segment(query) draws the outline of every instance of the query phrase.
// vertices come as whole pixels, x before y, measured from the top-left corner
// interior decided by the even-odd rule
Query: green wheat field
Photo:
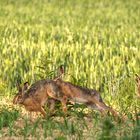
[[[0,0],[0,139],[5,140],[20,140],[24,139],[35,140],[138,140],[140,137],[140,100],[137,96],[137,91],[135,79],[135,73],[140,74],[140,0]],[[34,115],[32,122],[27,111],[21,106],[12,104],[13,97],[17,92],[16,83],[22,84],[27,81],[31,84],[38,80],[46,77],[52,79],[57,73],[57,68],[63,64],[66,72],[62,79],[68,81],[74,84],[90,88],[97,89],[101,94],[105,103],[118,111],[120,118],[124,117],[123,122],[121,119],[117,121],[109,114],[103,118],[99,112],[86,108],[86,106],[77,104],[73,105],[67,104],[68,110],[67,115],[63,113],[59,101],[56,105],[56,112],[54,116],[50,116],[47,107],[47,102],[45,107],[47,114],[44,120],[40,114]]]

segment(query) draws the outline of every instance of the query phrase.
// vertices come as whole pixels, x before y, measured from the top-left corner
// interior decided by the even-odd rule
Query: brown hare
[[[105,104],[103,101],[101,96],[99,92],[93,89],[86,88],[72,84],[72,83],[64,81],[60,78],[59,77],[61,77],[61,76],[64,72],[64,68],[65,67],[61,66],[59,72],[60,72],[59,76],[56,78],[54,80],[57,86],[59,86],[59,88],[66,98],[65,99],[64,103],[66,103],[68,99],[69,100],[76,103],[83,104],[87,105],[87,106],[92,108],[93,109],[98,110],[102,113],[103,113],[107,110],[111,112],[113,115],[114,116],[118,116],[117,112],[113,109]],[[65,107],[65,111],[67,110]],[[64,106],[66,106],[65,104]]]
[[[79,86],[73,84],[69,82],[66,82],[60,79],[57,79],[55,82],[59,87],[61,91],[61,93],[63,93],[65,97],[65,101],[64,103],[68,102],[67,101],[67,99],[71,101],[76,103],[83,104],[87,105],[87,106],[92,108],[96,110],[98,110],[102,113],[106,110],[110,111],[114,116],[117,116],[117,112],[113,109],[105,104],[102,99],[99,92],[95,90],[86,88]],[[66,106],[65,104],[64,106]],[[66,112],[66,109],[65,110]]]
[[[135,74],[135,77],[137,89],[137,94],[139,98],[140,96],[140,76],[137,74]]]
[[[66,106],[65,99],[66,98],[64,94],[62,94],[59,88],[59,86],[57,86],[53,80],[45,79],[42,80],[40,80],[31,85],[29,89],[28,86],[28,82],[24,83],[23,87],[17,86],[18,88],[18,93],[14,96],[13,103],[16,104],[21,104],[25,106],[26,110],[31,111],[40,112],[45,118],[46,114],[46,113],[44,109],[43,108],[44,105],[48,99],[48,97],[50,97],[57,100],[61,101],[62,105],[63,112],[64,111],[66,110]],[[53,110],[53,106],[52,104],[52,108]]]

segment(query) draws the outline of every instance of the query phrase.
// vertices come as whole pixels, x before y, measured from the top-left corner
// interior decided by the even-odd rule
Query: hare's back
[[[32,84],[28,90],[27,90],[25,94],[26,96],[27,97],[31,95],[34,95],[35,94],[42,89],[45,88],[46,84],[47,84],[51,81],[47,79],[42,79],[44,80],[40,80]]]

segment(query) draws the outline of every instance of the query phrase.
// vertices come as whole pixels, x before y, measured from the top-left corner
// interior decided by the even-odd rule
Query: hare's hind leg
[[[96,105],[96,104],[91,103],[93,102],[88,102],[86,103],[87,107],[88,107],[94,110],[99,111],[100,111],[102,117],[106,115],[105,111],[102,110],[104,109],[102,109],[97,106]]]
[[[106,110],[110,112],[116,120],[117,117],[118,119],[118,113],[112,108],[106,105],[105,103],[101,102],[102,105],[104,105],[104,109],[100,111],[104,112],[103,111],[105,112]]]
[[[100,101],[95,98],[94,99],[93,97],[92,102],[95,103],[98,108],[99,111],[102,112],[107,110],[111,112],[114,117],[117,117],[118,115],[116,111],[110,107],[105,104],[104,102]]]
[[[117,117],[118,115],[118,113],[112,108],[108,106],[107,105],[108,109],[107,110],[111,112],[114,117]]]

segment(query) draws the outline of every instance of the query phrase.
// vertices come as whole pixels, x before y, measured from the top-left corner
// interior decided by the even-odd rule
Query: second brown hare
[[[95,90],[86,88],[79,86],[73,84],[69,82],[66,82],[60,79],[59,78],[56,82],[57,85],[59,85],[60,89],[65,96],[65,102],[63,103],[66,103],[68,99],[69,100],[76,103],[83,104],[87,105],[87,106],[92,108],[93,109],[98,110],[102,113],[107,110],[110,111],[113,115],[114,116],[118,116],[116,111],[110,107],[105,104],[102,99],[99,92]],[[66,107],[65,110],[66,112]],[[64,106],[66,106],[65,104]]]
[[[61,93],[63,93],[66,98],[63,99],[65,99],[64,103],[66,103],[68,99],[69,100],[76,103],[83,104],[84,104],[93,109],[100,111],[102,114],[105,113],[106,110],[110,111],[113,115],[114,116],[118,116],[117,112],[113,109],[105,104],[103,101],[101,96],[99,92],[93,89],[91,89],[87,88],[72,84],[72,83],[64,81],[60,78],[59,77],[64,73],[64,67],[61,66],[59,72],[60,70],[60,73],[58,77],[58,78],[54,79],[55,82],[59,87],[61,91]],[[65,105],[64,105],[65,107],[67,106]],[[66,108],[65,110],[67,110]]]

